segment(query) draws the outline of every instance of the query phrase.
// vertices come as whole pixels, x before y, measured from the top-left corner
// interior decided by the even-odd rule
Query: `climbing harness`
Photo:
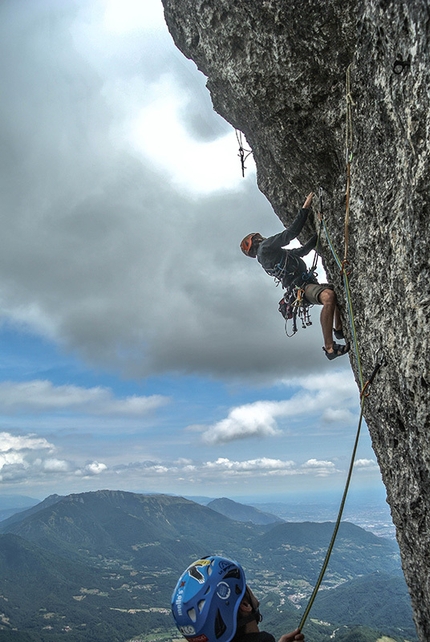
[[[239,147],[239,151],[238,155],[241,163],[242,177],[246,176],[245,175],[245,168],[246,170],[245,162],[248,157],[252,154],[252,150],[243,148],[242,134],[243,133],[236,129],[236,136]]]
[[[288,337],[291,337],[298,332],[297,321],[298,317],[301,321],[301,325],[303,329],[311,325],[310,308],[313,307],[312,304],[308,303],[305,297],[305,286],[310,282],[315,283],[315,273],[314,269],[309,269],[301,275],[301,280],[300,285],[294,283],[287,287],[283,296],[278,305],[278,309],[285,320],[285,332]],[[292,320],[292,329],[289,333],[288,326],[288,321]]]

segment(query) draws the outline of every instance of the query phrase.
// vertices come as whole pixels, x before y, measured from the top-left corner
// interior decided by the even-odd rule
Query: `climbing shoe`
[[[321,348],[325,351],[326,357],[330,360],[332,360],[347,353],[349,351],[350,347],[348,343],[345,345],[338,344],[334,342],[333,343],[333,352],[329,353],[325,348],[326,347]]]

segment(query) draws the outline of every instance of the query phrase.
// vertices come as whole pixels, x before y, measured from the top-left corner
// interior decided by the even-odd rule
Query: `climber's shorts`
[[[325,283],[327,284],[310,284],[305,287],[305,298],[308,303],[312,305],[322,305],[319,299],[319,296],[324,290],[329,289],[334,290],[333,285]]]

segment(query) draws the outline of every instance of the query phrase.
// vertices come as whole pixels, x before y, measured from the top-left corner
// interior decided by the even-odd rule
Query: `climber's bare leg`
[[[342,329],[342,323],[338,306],[336,304],[335,309],[333,322],[334,320],[334,324],[333,326],[336,331],[341,331]]]
[[[327,288],[320,293],[319,300],[323,307],[321,311],[320,320],[322,331],[325,351],[329,354],[333,352],[333,323],[334,319],[337,311],[337,323],[340,323],[340,318],[336,302],[336,296],[333,290]]]

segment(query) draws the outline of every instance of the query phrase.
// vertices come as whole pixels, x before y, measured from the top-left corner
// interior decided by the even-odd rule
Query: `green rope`
[[[337,517],[332,535],[324,560],[321,570],[314,588],[299,625],[299,630],[302,630],[315,600],[327,569],[337,536],[341,521],[348,493],[353,471],[362,425],[365,399],[368,393],[366,393],[368,386],[372,384],[378,370],[386,362],[383,355],[380,361],[375,364],[373,372],[368,380],[361,388],[361,396],[360,414],[352,453],[346,481]],[[362,376],[360,372],[360,378],[362,381]]]
[[[346,500],[352,475],[354,463],[360,435],[363,416],[364,402],[365,397],[362,394],[361,409],[360,416],[356,436],[348,473],[346,482],[337,518],[329,546],[318,578],[298,628],[302,630],[314,602],[323,579],[328,565],[335,542],[341,521]]]
[[[353,471],[356,454],[360,436],[363,417],[365,396],[365,391],[368,385],[372,382],[377,371],[382,363],[376,365],[370,379],[364,384],[356,330],[350,289],[348,275],[346,268],[346,259],[342,262],[337,254],[329,234],[323,216],[321,220],[323,225],[327,240],[335,261],[342,272],[348,308],[348,314],[353,342],[361,391],[361,395],[360,413],[356,435],[345,486],[333,532],[320,573],[298,628],[302,630],[315,600],[327,569],[334,546],[340,525],[348,493]]]
[[[342,263],[337,254],[331,240],[327,227],[325,223],[325,219],[323,218],[322,220],[326,236],[330,249],[337,264],[340,270],[341,268],[342,270]]]
[[[356,357],[358,375],[361,389],[363,388],[363,378],[361,362],[358,346],[358,342],[353,311],[351,294],[349,285],[349,281],[347,272],[343,268],[343,273],[344,285],[347,301],[349,313],[349,318],[351,330],[351,335],[353,340],[355,357]]]
[[[342,273],[347,303],[351,333],[354,349],[361,392],[360,397],[361,401],[360,408],[360,413],[356,435],[345,486],[333,532],[320,573],[298,628],[302,630],[313,604],[326,572],[339,529],[352,476],[362,425],[365,399],[367,395],[366,390],[373,380],[377,372],[384,362],[384,357],[376,364],[369,380],[364,384],[352,303],[352,299],[349,284],[348,273],[346,267],[347,263],[348,240],[349,234],[350,194],[351,178],[350,169],[352,158],[353,130],[352,123],[352,107],[354,103],[351,96],[350,64],[347,70],[346,83],[346,137],[345,141],[347,176],[345,224],[344,228],[345,244],[344,260],[341,261],[330,238],[322,213],[322,205],[320,214],[327,240],[335,261]],[[322,204],[322,191],[320,187],[320,201]]]
[[[345,268],[345,261],[344,263],[340,260],[332,242],[326,225],[323,218],[324,229],[327,241],[336,263],[342,272],[346,297],[348,309],[348,315],[350,324],[352,340],[353,342],[359,380],[361,389],[363,386],[363,379],[361,361],[358,346],[358,342],[354,318],[352,303],[352,299],[349,284],[348,274]]]

